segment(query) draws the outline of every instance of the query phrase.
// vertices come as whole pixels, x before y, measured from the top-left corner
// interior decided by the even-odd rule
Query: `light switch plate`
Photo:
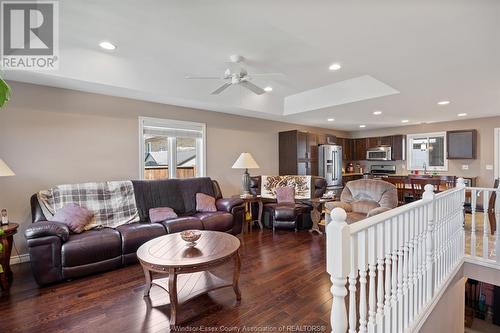
[[[486,165],[486,170],[493,170],[493,165],[489,164]]]
[[[469,165],[462,165],[462,170],[468,170],[469,169]]]

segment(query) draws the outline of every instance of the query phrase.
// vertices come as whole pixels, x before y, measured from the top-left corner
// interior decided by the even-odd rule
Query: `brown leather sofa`
[[[140,222],[122,225],[114,229],[110,228],[86,231],[80,234],[72,234],[65,224],[46,221],[35,194],[31,199],[32,219],[33,223],[25,232],[30,254],[32,270],[38,284],[42,285],[114,269],[137,262],[136,253],[138,247],[147,241],[156,237],[189,229],[212,230],[237,234],[241,232],[244,215],[244,205],[240,198],[223,198],[218,183],[208,178],[193,178],[149,181],[133,181],[136,202],[140,217]],[[209,213],[197,213],[195,195],[199,192],[214,196],[216,200],[217,212]],[[157,207],[172,207],[180,217],[158,223],[151,223],[149,219],[149,209]]]
[[[305,199],[304,201],[296,200],[295,204],[292,208],[287,204],[278,205],[275,199],[263,199],[264,203],[262,220],[264,225],[269,228],[303,229],[309,229],[312,225],[310,214],[312,207]],[[326,192],[326,181],[323,177],[311,176],[311,197],[314,198],[320,197]],[[256,195],[261,195],[261,176],[251,177],[250,190],[251,194]],[[257,216],[257,212],[256,210],[253,216]]]
[[[325,206],[328,212],[337,207],[343,208],[347,213],[347,223],[351,223],[359,221],[368,217],[376,215],[397,207],[398,203],[397,188],[392,184],[383,180],[365,179],[361,179],[347,182],[341,194],[340,201],[330,202],[326,203]]]

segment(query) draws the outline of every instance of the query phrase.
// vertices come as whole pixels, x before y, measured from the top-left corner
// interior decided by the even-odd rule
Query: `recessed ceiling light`
[[[336,120],[333,118],[329,118],[328,117],[327,121],[331,122]]]
[[[343,66],[339,65],[341,64],[335,63],[329,66],[329,70],[334,71],[338,70]]]
[[[365,125],[359,125],[360,128],[365,128],[367,126]]]
[[[461,113],[457,114],[458,117],[462,117],[467,116],[467,113]]]
[[[382,113],[382,111],[375,111],[374,110],[373,115],[381,115]]]
[[[270,92],[274,89],[272,87],[268,86],[263,89],[267,92]]]
[[[408,120],[401,120],[402,123],[407,123],[410,121]]]
[[[107,41],[103,41],[99,43],[99,46],[104,49],[107,50],[115,50],[116,48],[117,47],[113,44]]]
[[[440,101],[436,104],[441,105],[446,105],[450,104],[450,101],[446,100],[442,100],[444,101]]]

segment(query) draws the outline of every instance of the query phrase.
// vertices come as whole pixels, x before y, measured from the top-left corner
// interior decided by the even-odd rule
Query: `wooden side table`
[[[245,204],[245,220],[247,215],[251,215],[251,219],[250,221],[246,221],[244,222],[248,225],[252,225],[256,220],[261,230],[263,230],[262,218],[263,210],[263,202],[261,196],[237,196],[241,199],[242,199]],[[257,219],[254,219],[254,218],[252,214],[252,209],[251,204],[254,203],[258,203],[258,214]]]
[[[321,220],[322,213],[324,204],[327,202],[335,201],[335,198],[314,198],[307,201],[312,205],[313,208],[310,214],[311,214],[311,219],[313,223],[313,225],[309,232],[316,232],[320,234],[322,234],[322,233],[319,227]]]
[[[8,292],[10,288],[13,278],[12,271],[10,265],[10,259],[12,250],[13,242],[13,235],[17,233],[17,230],[20,224],[8,222],[10,224],[0,226],[0,228],[5,233],[0,237],[0,241],[3,246],[3,250],[0,254],[0,263],[4,271],[0,274],[0,286],[3,291]]]

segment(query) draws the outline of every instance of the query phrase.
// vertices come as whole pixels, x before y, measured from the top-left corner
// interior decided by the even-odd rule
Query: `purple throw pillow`
[[[276,195],[276,199],[278,203],[294,203],[295,201],[295,188],[292,186],[287,186],[283,187],[279,187],[275,189]]]
[[[85,230],[85,226],[93,220],[94,216],[93,212],[85,208],[81,207],[76,204],[69,204],[56,211],[53,217],[50,218],[49,221],[58,222],[66,224],[70,230],[74,233],[80,233]]]
[[[206,194],[202,193],[196,193],[196,208],[197,212],[215,212],[217,211],[215,198]]]
[[[163,221],[177,218],[178,216],[172,208],[166,207],[160,207],[156,208],[153,208],[149,210],[149,214],[150,220],[152,223],[162,222]]]

